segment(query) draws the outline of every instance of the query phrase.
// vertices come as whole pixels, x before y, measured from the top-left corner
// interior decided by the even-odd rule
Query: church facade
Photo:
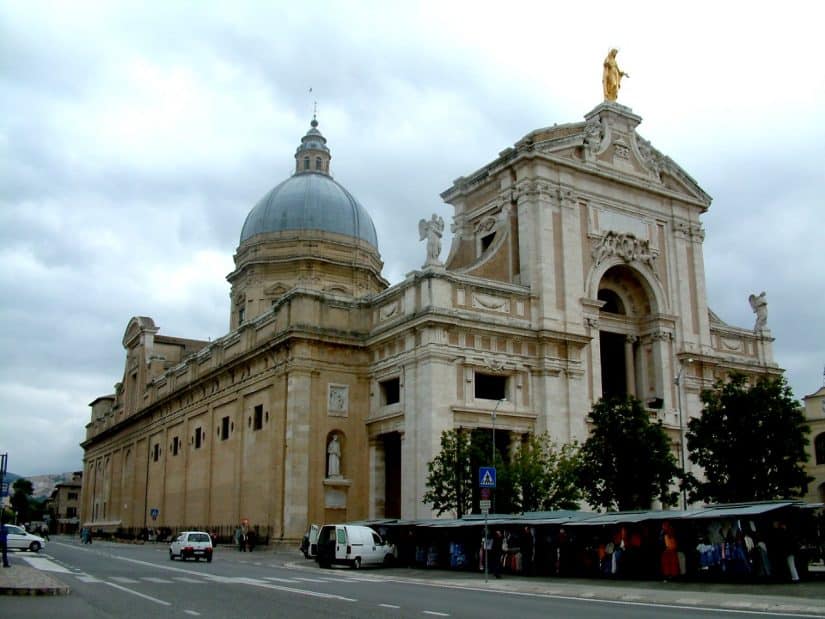
[[[622,104],[606,100],[578,122],[534,130],[479,169],[455,181],[440,197],[454,208],[452,248],[441,257],[441,218],[421,219],[420,234],[427,239],[426,264],[391,287],[383,277],[377,237],[367,210],[329,174],[331,154],[315,120],[295,153],[295,174],[268,193],[250,212],[243,226],[232,273],[229,333],[208,343],[163,335],[150,317],[132,317],[124,333],[125,370],[113,393],[93,400],[85,442],[82,520],[89,527],[226,527],[244,521],[267,528],[272,538],[299,539],[309,523],[386,517],[431,518],[431,508],[423,502],[428,463],[439,453],[441,432],[456,428],[496,429],[496,446],[505,452],[529,433],[547,432],[558,443],[587,438],[587,413],[602,395],[634,395],[666,426],[679,460],[685,420],[700,413],[699,391],[733,370],[756,376],[782,373],[773,359],[771,332],[758,316],[756,329],[727,325],[709,309],[706,296],[701,217],[712,200],[685,171],[636,132],[642,119]]]

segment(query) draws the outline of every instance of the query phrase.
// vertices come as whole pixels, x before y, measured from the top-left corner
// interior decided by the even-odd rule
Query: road
[[[0,603],[0,612],[4,617],[96,619],[114,617],[203,617],[207,618],[240,617],[382,617],[531,618],[563,617],[568,618],[665,619],[678,617],[785,616],[789,615],[698,609],[687,606],[574,599],[556,595],[513,593],[487,590],[481,577],[476,587],[454,587],[405,579],[402,570],[365,569],[358,571],[346,569],[322,570],[295,557],[298,565],[284,564],[284,558],[269,552],[243,553],[227,548],[217,548],[213,563],[169,560],[166,544],[129,545],[100,542],[85,546],[70,538],[55,538],[40,555],[16,554],[38,569],[48,570],[72,588],[71,596],[6,598]]]

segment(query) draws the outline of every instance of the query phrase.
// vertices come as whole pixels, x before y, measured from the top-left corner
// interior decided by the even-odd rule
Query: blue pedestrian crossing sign
[[[496,488],[496,467],[479,467],[479,487],[484,488]]]

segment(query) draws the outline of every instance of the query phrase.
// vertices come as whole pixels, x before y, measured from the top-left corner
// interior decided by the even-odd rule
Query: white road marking
[[[102,580],[90,575],[78,575],[76,576],[81,582],[90,583],[97,583],[102,582]]]
[[[294,577],[294,581],[317,583],[340,582],[340,580],[338,579],[310,578],[304,577]]]
[[[33,556],[32,557],[26,556],[20,557],[32,567],[42,571],[61,573],[71,573],[70,570],[46,558]]]
[[[141,577],[140,580],[160,584],[172,584],[170,580],[168,579],[164,579],[156,577]]]
[[[172,577],[172,580],[192,584],[206,584],[204,580],[186,577],[175,576],[177,577]]]
[[[171,606],[171,603],[141,593],[111,582],[103,581],[103,583],[107,585],[112,587],[148,600],[158,604],[167,606]]]
[[[108,579],[118,582],[126,584],[136,584],[139,582],[137,579],[133,579],[128,577],[111,577]]]
[[[189,614],[195,616],[200,616],[200,613],[196,611],[192,610],[184,610],[184,613]]]
[[[388,604],[381,603],[383,604],[379,604],[380,607],[390,608],[394,609],[398,609],[402,608],[398,605]]]
[[[438,612],[436,611],[430,611],[426,610],[421,612],[424,614],[438,616],[442,616],[446,617],[450,616],[449,613]]]
[[[264,577],[264,580],[267,580],[279,582],[289,583],[293,584],[297,582],[296,580],[292,579],[283,578],[275,577]]]

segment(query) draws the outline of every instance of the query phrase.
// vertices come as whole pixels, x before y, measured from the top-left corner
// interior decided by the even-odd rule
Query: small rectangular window
[[[263,405],[255,405],[254,409],[253,430],[258,430],[262,429],[263,423]]]
[[[396,377],[391,379],[380,382],[382,405],[388,405],[395,404],[400,402],[400,379]]]
[[[153,447],[153,461],[157,462],[159,460],[160,452],[160,448],[159,444],[155,443]]]
[[[172,441],[172,455],[177,455],[180,447],[180,441],[178,437],[174,437]]]
[[[230,424],[230,420],[229,416],[224,416],[221,421],[220,440],[227,440],[229,437]]]
[[[194,442],[194,446],[197,450],[201,447],[202,443],[202,429],[199,427],[195,429]]]
[[[78,493],[74,492],[69,492],[67,496],[67,499],[70,500],[77,500],[78,498]]]
[[[507,376],[479,373],[481,372],[475,372],[475,399],[501,400],[506,399]]]
[[[239,326],[244,324],[245,316],[245,308],[240,308],[238,311],[238,322]]]

